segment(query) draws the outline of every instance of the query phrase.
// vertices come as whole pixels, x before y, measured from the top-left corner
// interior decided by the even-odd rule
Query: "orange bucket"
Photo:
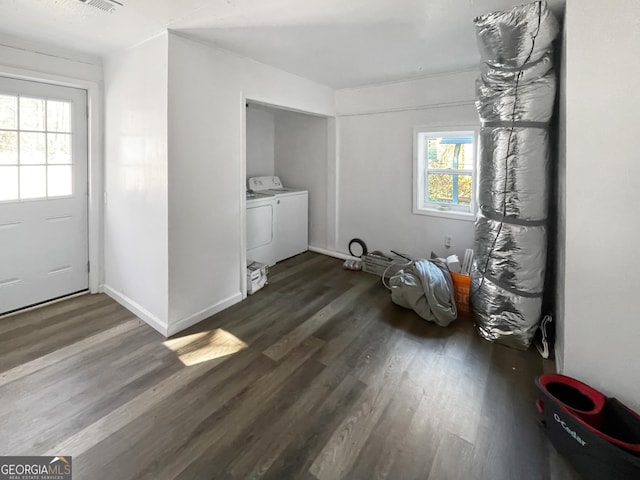
[[[471,283],[471,276],[458,274],[453,272],[450,272],[452,278],[454,289],[454,296],[457,310],[459,315],[470,315],[471,312],[469,299]]]

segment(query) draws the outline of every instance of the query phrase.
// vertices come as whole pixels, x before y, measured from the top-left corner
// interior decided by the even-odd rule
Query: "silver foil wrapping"
[[[488,14],[475,19],[478,44],[483,64],[476,86],[476,107],[482,123],[478,172],[478,197],[479,211],[475,226],[475,267],[472,273],[471,302],[478,331],[484,338],[521,349],[528,349],[540,321],[546,262],[549,168],[550,155],[548,126],[554,107],[556,84],[553,62],[552,42],[559,33],[559,24],[545,2],[534,2],[505,11]]]

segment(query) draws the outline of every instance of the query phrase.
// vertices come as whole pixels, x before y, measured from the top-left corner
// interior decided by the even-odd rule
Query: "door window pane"
[[[18,149],[17,132],[5,131],[0,131],[0,165],[14,165],[18,163]]]
[[[48,145],[47,154],[48,158],[47,160],[49,164],[67,164],[71,163],[71,134],[55,134],[49,133],[47,135]]]
[[[45,100],[43,99],[20,97],[20,130],[28,130],[45,131]]]
[[[46,197],[46,166],[24,166],[20,168],[20,198],[25,199]]]
[[[63,196],[67,196],[72,194],[72,175],[71,166],[49,166],[47,178],[48,184],[48,197]]]
[[[55,132],[64,132],[71,133],[71,104],[68,102],[47,100],[47,130]]]
[[[45,142],[46,136],[44,133],[26,132],[20,132],[20,164],[46,164],[45,147]]]
[[[6,94],[0,94],[0,201],[68,196],[73,194],[72,121],[72,102]]]
[[[0,166],[0,201],[13,200],[18,200],[18,167],[8,166]]]
[[[0,95],[0,128],[5,129],[17,129],[17,96],[5,95]]]

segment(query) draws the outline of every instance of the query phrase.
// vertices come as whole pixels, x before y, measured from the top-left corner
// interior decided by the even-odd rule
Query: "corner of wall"
[[[566,140],[566,20],[562,29],[562,38],[558,45],[556,57],[559,64],[558,126],[558,139],[556,187],[556,215],[555,282],[555,297],[554,301],[555,307],[554,318],[556,339],[555,348],[556,370],[561,373],[564,369],[565,323],[565,267],[566,245],[566,198],[565,194],[566,188],[567,149]]]
[[[105,284],[101,289],[104,293],[138,317],[143,320],[149,325],[165,337],[169,336],[168,322],[159,318],[141,305],[124,294]]]
[[[242,299],[242,292],[238,292],[215,304],[186,317],[179,319],[175,319],[169,318],[166,337],[172,336],[192,326],[241,301]]]
[[[328,118],[327,133],[327,157],[328,161],[327,176],[327,216],[326,249],[333,251],[337,250],[338,199],[339,147],[339,118],[335,117]]]
[[[109,107],[105,109],[104,128],[104,186],[106,194],[104,205],[104,292],[166,337],[168,329],[168,236],[167,213],[168,180],[167,169],[167,53],[166,31],[133,47],[117,52],[105,59],[105,102]]]

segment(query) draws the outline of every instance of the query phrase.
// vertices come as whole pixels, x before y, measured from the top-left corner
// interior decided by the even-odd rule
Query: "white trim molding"
[[[327,256],[333,257],[338,259],[347,260],[361,260],[357,257],[351,256],[351,255],[336,251],[313,246],[309,244],[308,250],[312,252],[321,254]]]
[[[90,267],[89,278],[89,292],[98,294],[100,285],[103,280],[103,200],[103,181],[104,175],[103,162],[103,127],[102,123],[103,107],[103,89],[101,84],[90,80],[68,77],[0,64],[0,75],[21,80],[36,81],[85,90],[87,94],[87,122],[88,144],[87,158],[88,190],[88,242]]]
[[[138,317],[144,321],[161,334],[166,337],[168,336],[168,327],[166,323],[136,302],[120,292],[107,285],[102,285],[101,289],[104,293]]]
[[[412,205],[412,213],[418,215],[425,215],[467,221],[474,221],[477,209],[476,195],[477,191],[477,171],[479,148],[479,125],[442,125],[440,126],[415,126],[413,130],[413,164],[412,187],[413,192]],[[468,133],[473,133],[473,140],[475,149],[473,163],[473,168],[469,172],[472,178],[472,195],[471,204],[463,209],[457,206],[447,207],[441,210],[432,204],[426,205],[421,204],[425,194],[425,169],[419,157],[424,148],[424,142],[421,138],[421,134],[439,133],[443,135],[448,134]]]
[[[217,313],[239,302],[242,300],[242,292],[237,292],[237,293],[217,303],[183,319],[170,323],[167,329],[167,337],[169,337],[196,324]]]

